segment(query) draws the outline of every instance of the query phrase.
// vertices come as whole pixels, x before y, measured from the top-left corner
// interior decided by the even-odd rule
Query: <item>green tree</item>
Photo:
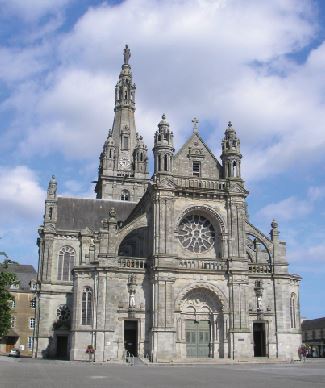
[[[5,336],[11,325],[11,302],[13,298],[8,290],[11,285],[17,282],[17,278],[16,278],[15,274],[11,273],[7,271],[8,265],[5,261],[2,265],[0,262],[0,338]]]

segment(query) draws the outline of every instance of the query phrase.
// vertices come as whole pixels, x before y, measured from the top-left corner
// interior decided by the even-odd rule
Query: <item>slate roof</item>
[[[109,209],[114,208],[116,212],[116,217],[117,221],[125,221],[137,204],[136,202],[114,200],[92,199],[58,197],[57,202],[57,219],[56,228],[63,230],[74,230],[79,231],[87,227],[93,230],[99,230],[101,226],[101,220],[108,217]]]
[[[26,265],[14,264],[8,263],[8,267],[4,269],[0,269],[3,270],[1,271],[14,273],[19,281],[19,288],[15,289],[16,290],[30,290],[30,284],[31,280],[35,280],[36,282],[37,275],[36,271],[32,265]]]
[[[325,329],[325,317],[320,318],[311,320],[303,320],[302,325],[302,330],[319,329]]]

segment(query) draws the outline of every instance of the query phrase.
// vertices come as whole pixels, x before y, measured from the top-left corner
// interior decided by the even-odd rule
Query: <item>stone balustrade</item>
[[[213,190],[218,190],[222,191],[225,190],[226,185],[226,181],[218,180],[211,180],[192,177],[194,178],[187,178],[175,176],[174,179],[174,183],[178,186],[182,187],[183,188],[195,188]]]
[[[271,266],[267,264],[249,264],[249,272],[252,273],[271,273]]]
[[[218,271],[224,271],[226,268],[225,263],[220,262],[213,260],[188,259],[183,259],[179,260],[179,269],[196,270]]]
[[[143,258],[125,257],[119,257],[118,259],[118,263],[120,268],[133,269],[145,269],[147,266],[147,262],[146,264],[147,259]]]

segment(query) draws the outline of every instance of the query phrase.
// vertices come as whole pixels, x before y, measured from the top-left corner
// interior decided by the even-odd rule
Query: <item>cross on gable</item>
[[[193,126],[193,132],[196,133],[198,132],[198,125],[199,121],[195,116],[192,120]]]

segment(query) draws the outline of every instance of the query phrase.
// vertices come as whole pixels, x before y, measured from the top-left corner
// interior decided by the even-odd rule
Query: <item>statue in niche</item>
[[[135,293],[136,293],[135,289],[130,289],[129,292],[129,308],[135,308],[136,305],[135,300]]]
[[[258,310],[262,310],[262,295],[258,295],[257,298],[257,308]]]

